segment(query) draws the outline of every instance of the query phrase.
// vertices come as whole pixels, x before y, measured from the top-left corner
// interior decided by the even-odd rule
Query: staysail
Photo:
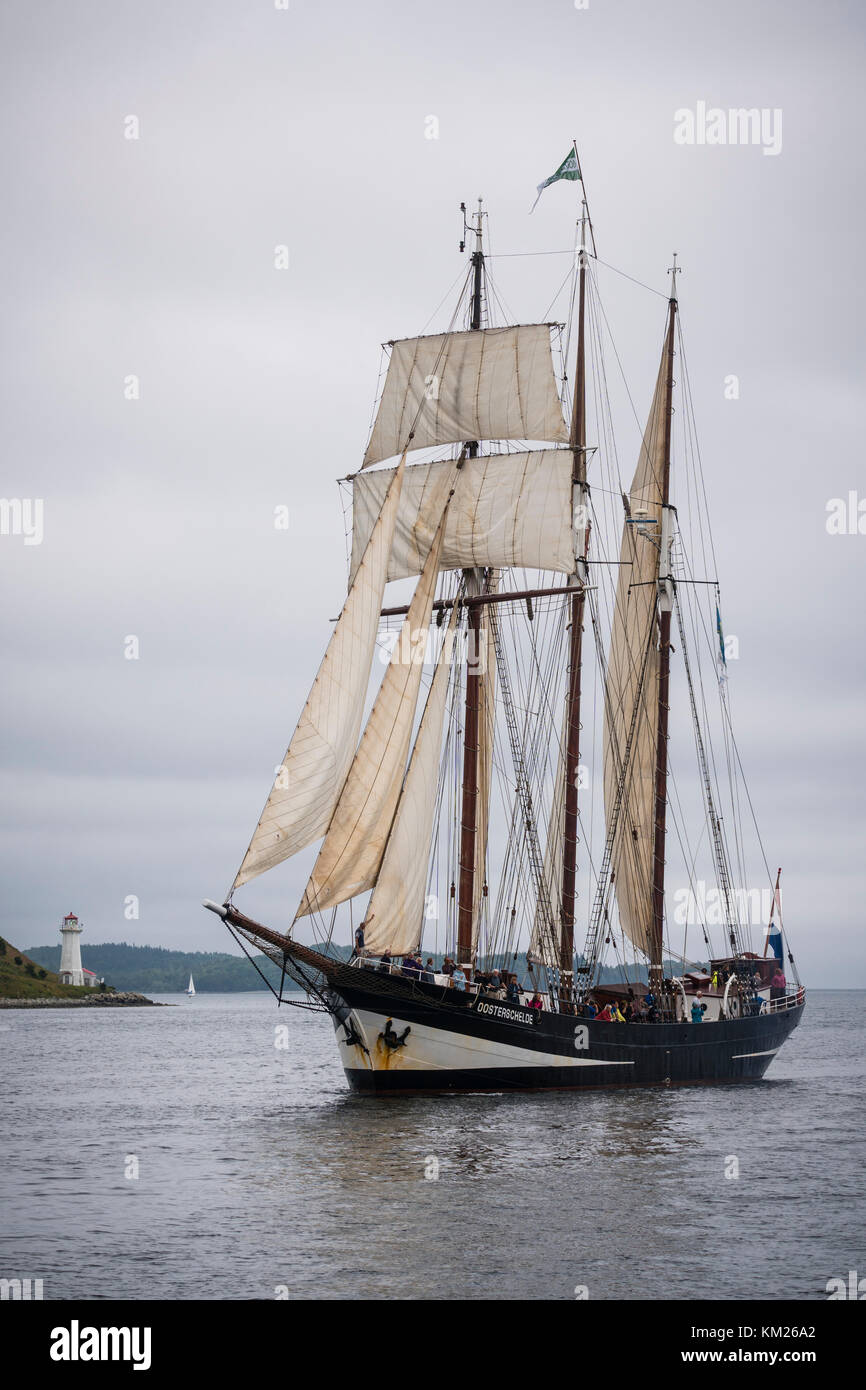
[[[315,680],[252,839],[232,888],[238,887],[307,846],[325,833],[356,751],[377,634],[381,606],[405,466],[405,455],[394,474]]]
[[[620,781],[624,788],[612,859],[620,923],[625,934],[637,948],[649,955],[653,922],[653,864],[656,752],[658,708],[657,586],[662,535],[662,493],[664,472],[666,376],[669,346],[666,338],[649,418],[643,438],[641,452],[627,500],[607,668],[604,731],[604,791],[608,834],[612,827]],[[625,766],[628,736],[637,703],[639,707],[630,753]]]
[[[541,450],[466,458],[458,477],[448,515],[440,565],[440,569],[523,566],[571,574],[574,568],[574,536],[572,528],[572,456],[569,450]],[[402,489],[388,571],[389,582],[421,573],[453,478],[453,463],[447,461],[413,465],[407,470]],[[352,577],[362,559],[394,471],[384,469],[357,474],[353,480],[353,514]]]
[[[333,906],[372,887],[378,873],[399,796],[407,760],[420,688],[445,523],[443,515],[377,696],[296,916],[301,916]]]
[[[446,630],[376,884],[369,903],[365,939],[367,949],[377,955],[388,949],[395,956],[418,948],[422,934],[429,859],[437,801],[437,787],[442,739],[453,653],[458,606],[455,602]]]
[[[550,344],[550,325],[534,324],[432,335],[393,342],[386,380],[364,462],[364,467],[413,449],[465,441],[518,439],[567,442],[568,434],[558,397]]]

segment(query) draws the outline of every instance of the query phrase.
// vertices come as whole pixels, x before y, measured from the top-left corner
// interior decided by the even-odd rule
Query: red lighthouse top
[[[66,921],[73,920],[77,920],[77,915],[71,912],[63,919]]]

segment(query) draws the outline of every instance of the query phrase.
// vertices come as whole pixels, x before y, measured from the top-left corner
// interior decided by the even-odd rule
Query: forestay
[[[364,461],[364,467],[413,449],[465,441],[514,439],[567,442],[568,434],[557,392],[551,352],[549,324],[535,324],[432,335],[393,342],[385,384]]]

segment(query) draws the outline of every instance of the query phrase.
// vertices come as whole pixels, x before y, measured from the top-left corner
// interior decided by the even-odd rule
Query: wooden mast
[[[472,964],[476,845],[478,812],[478,776],[480,760],[480,743],[486,721],[481,719],[482,679],[480,665],[481,605],[468,606],[466,687],[465,702],[461,823],[459,871],[457,961],[464,969]],[[476,227],[476,247],[472,257],[473,275],[470,321],[470,329],[479,330],[481,326],[483,265],[481,199],[479,199]],[[467,585],[473,579],[480,586],[482,570],[464,570]],[[478,456],[478,440],[467,444],[468,457]]]
[[[658,707],[655,788],[655,816],[653,850],[653,914],[649,980],[657,998],[661,990],[663,977],[663,942],[666,832],[670,647],[672,608],[672,584],[670,574],[670,482],[674,333],[677,309],[676,276],[678,269],[674,254],[666,347],[667,365],[664,404],[664,455],[662,489],[661,546],[659,581],[659,642]]]
[[[578,822],[578,778],[579,774],[582,643],[584,620],[585,594],[582,586],[571,598],[568,689],[567,700],[564,817],[560,950],[560,1004],[563,1009],[569,1009],[573,988],[573,966]],[[585,293],[586,261],[585,243],[586,205],[584,200],[581,224],[581,244],[579,266],[577,357],[570,439],[573,456],[572,486],[573,524],[583,538],[583,554],[576,557],[577,578],[585,582],[586,572],[585,559],[588,536],[586,512]]]

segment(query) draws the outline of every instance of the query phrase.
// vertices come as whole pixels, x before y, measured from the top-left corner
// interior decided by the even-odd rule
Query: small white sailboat
[[[194,997],[196,992],[195,989],[192,974],[190,974],[188,986],[186,991],[187,997]]]

